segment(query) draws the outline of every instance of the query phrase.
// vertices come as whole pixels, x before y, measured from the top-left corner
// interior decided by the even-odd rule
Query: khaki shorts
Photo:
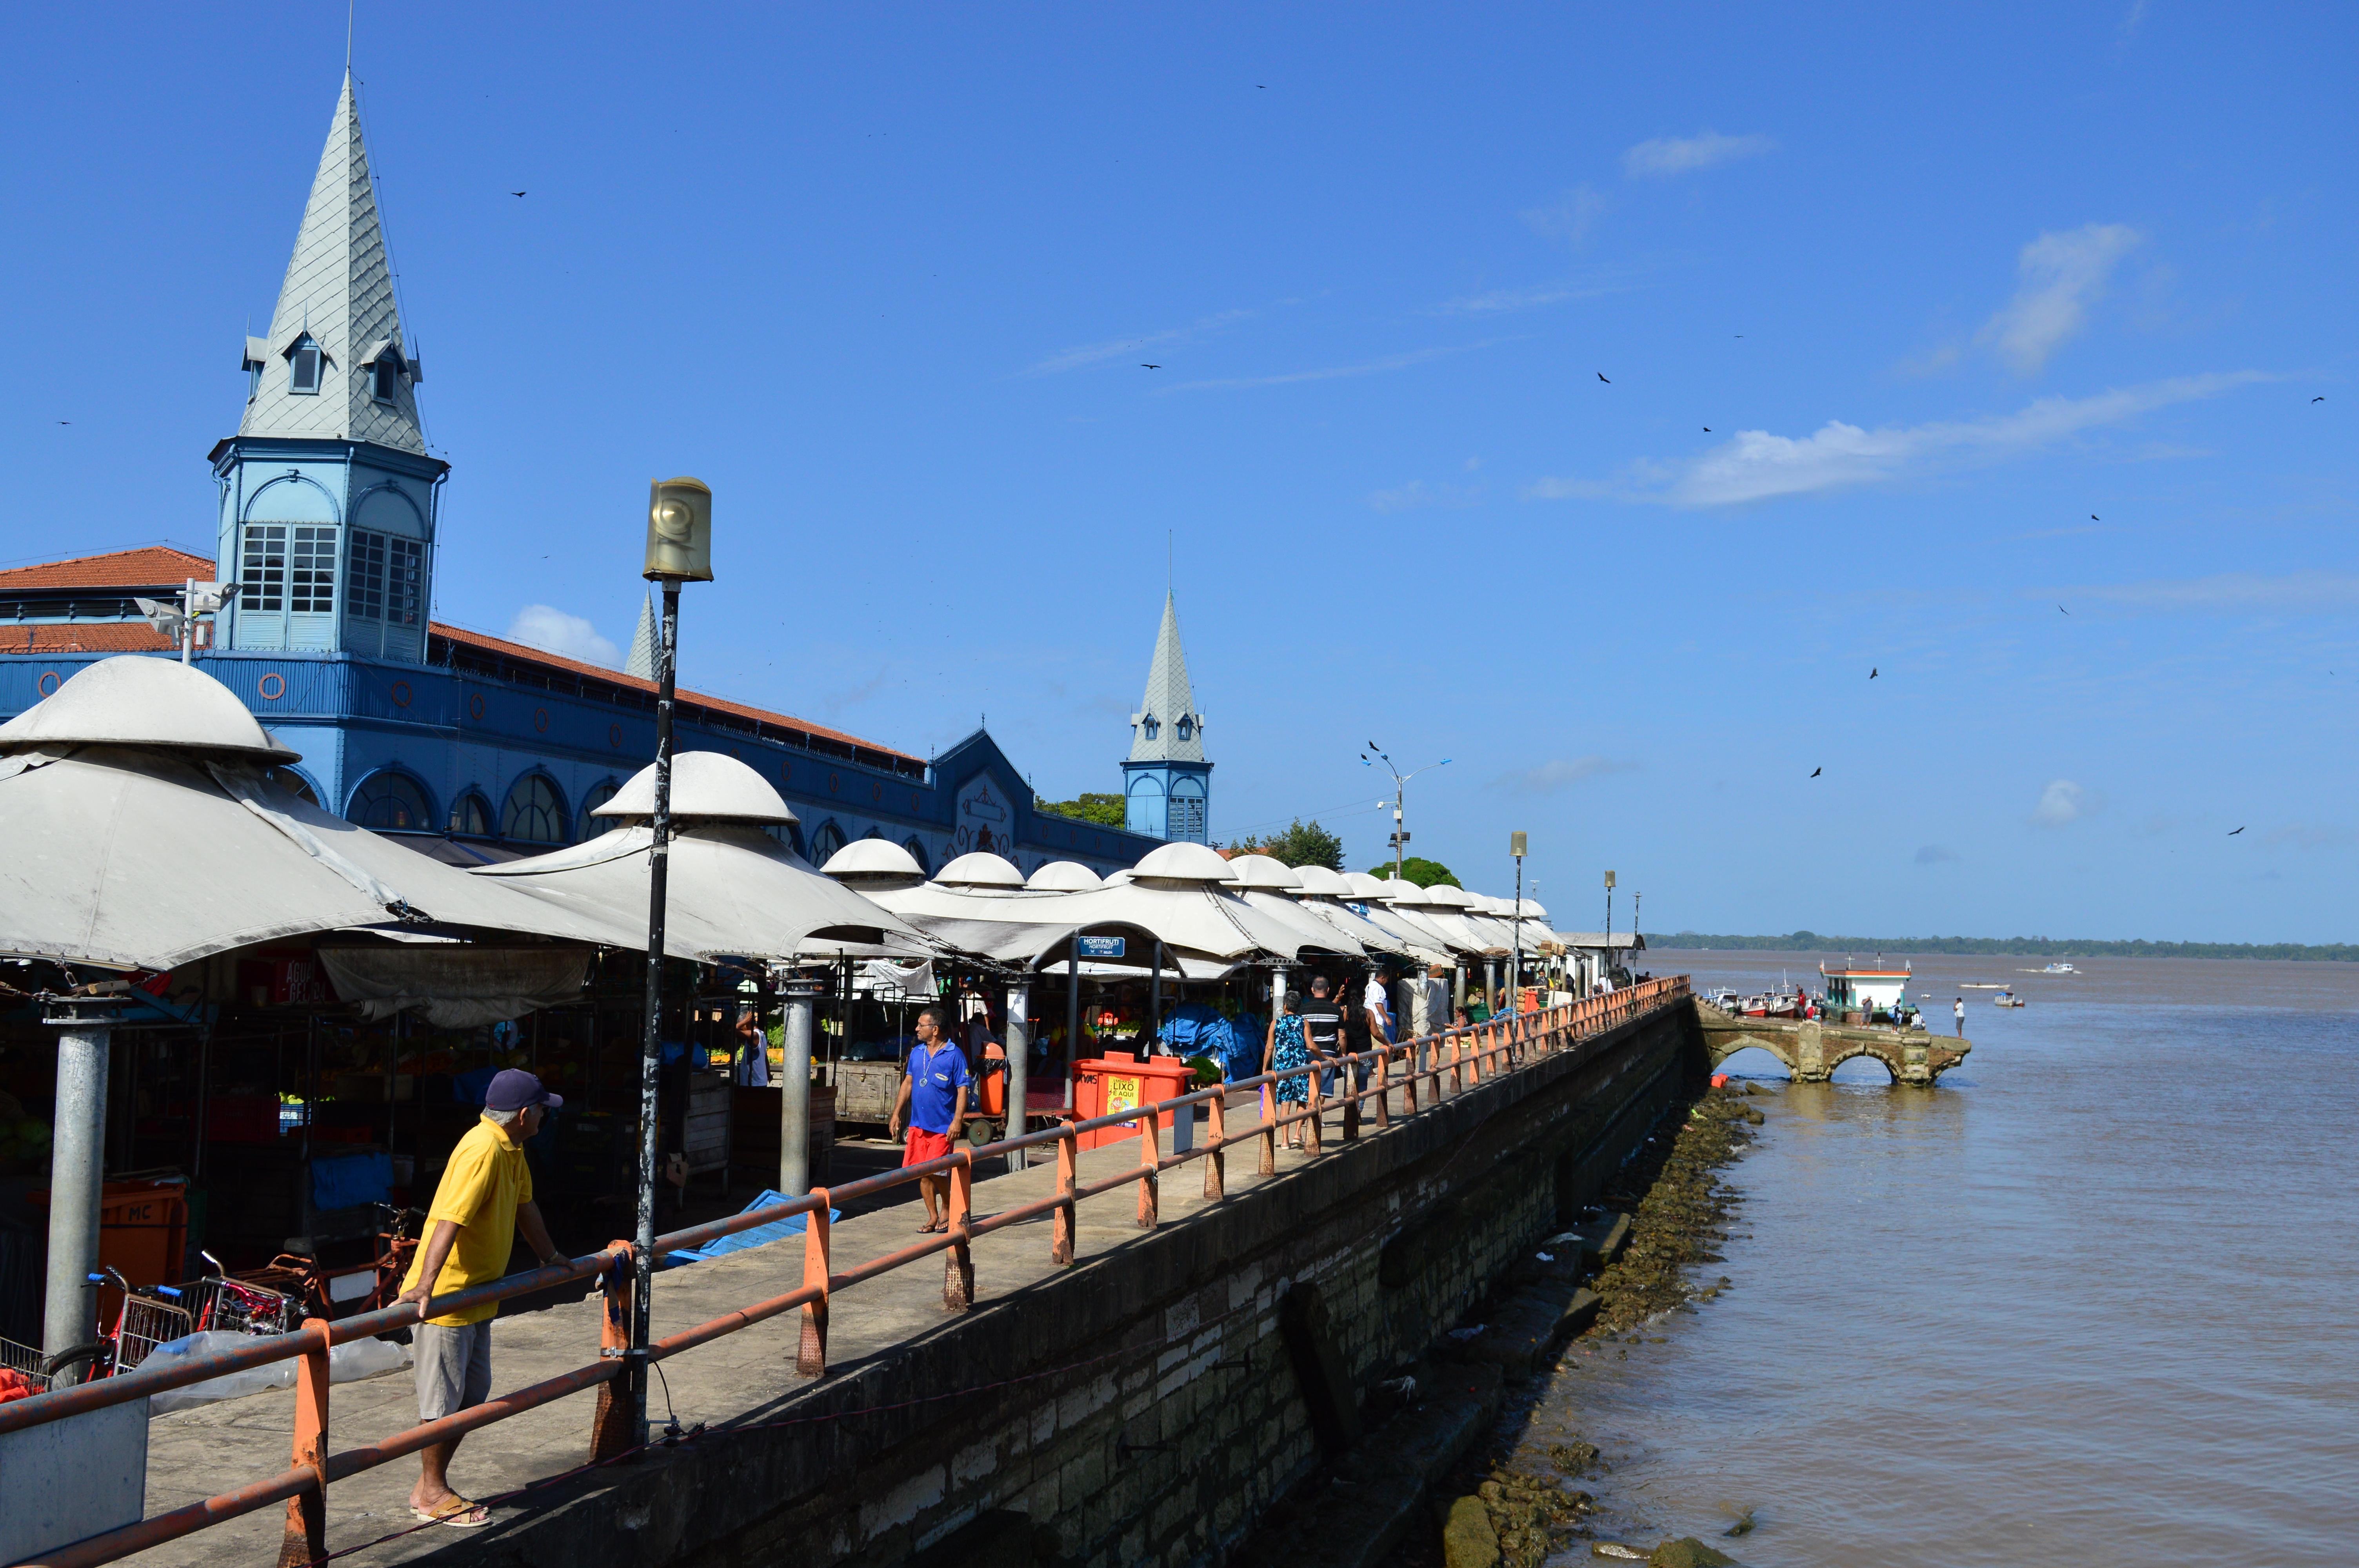
[[[488,1398],[491,1382],[490,1336],[492,1318],[470,1325],[451,1327],[425,1323],[417,1329],[414,1341],[416,1383],[420,1421],[432,1422],[481,1403]]]

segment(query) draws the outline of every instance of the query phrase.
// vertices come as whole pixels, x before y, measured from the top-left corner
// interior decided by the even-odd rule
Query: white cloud
[[[1180,383],[1164,389],[1171,392],[1195,390],[1259,387],[1382,373],[1491,346],[1508,339],[1492,339],[1470,344],[1432,348],[1407,352],[1361,363],[1259,376],[1205,379]]]
[[[1637,770],[1637,762],[1614,760],[1602,755],[1591,754],[1571,759],[1554,759],[1530,768],[1511,771],[1492,780],[1492,786],[1524,795],[1550,795],[1589,778]]]
[[[1603,197],[1585,183],[1564,192],[1553,201],[1524,211],[1521,216],[1526,224],[1544,237],[1561,240],[1575,249],[1585,243],[1591,230],[1607,205]]]
[[[2274,577],[2237,573],[2181,579],[2153,579],[2125,584],[2074,587],[2041,591],[2034,597],[2104,601],[2137,611],[2229,614],[2259,613],[2330,613],[2359,609],[2359,575],[2307,570]]]
[[[2047,785],[2031,813],[2031,820],[2036,824],[2047,827],[2062,827],[2093,813],[2100,808],[2102,802],[2071,780],[2057,779]]]
[[[1480,485],[1429,485],[1421,480],[1413,480],[1397,489],[1371,492],[1365,499],[1375,511],[1387,514],[1427,508],[1463,509],[1479,503],[1482,493]]]
[[[1069,348],[1032,365],[1023,373],[1035,376],[1057,373],[1081,368],[1159,346],[1176,343],[1251,319],[1257,313],[1248,309],[1236,309],[1208,315],[1187,326]]]
[[[518,611],[506,633],[507,639],[570,658],[611,668],[619,668],[624,661],[622,652],[614,642],[598,633],[592,622],[544,604],[530,604]]]
[[[2015,298],[1986,323],[1980,336],[2022,375],[2038,373],[2056,349],[2084,328],[2088,307],[2101,297],[2115,265],[2144,236],[2125,225],[2092,223],[2074,231],[2044,233],[2023,247],[2018,258],[2019,287]]]
[[[1777,146],[1774,139],[1763,135],[1726,135],[1706,128],[1691,137],[1657,138],[1637,144],[1625,151],[1623,161],[1625,174],[1632,178],[1675,175],[1767,153]]]
[[[2267,377],[2259,372],[2180,377],[2081,398],[2046,397],[2011,415],[1870,430],[1835,419],[1804,438],[1746,429],[1682,467],[1644,470],[1640,477],[1668,476],[1668,485],[1638,496],[1689,506],[1718,506],[1901,479],[1942,466],[2017,457],[2083,431],[2122,423],[2155,409],[2209,397]]]

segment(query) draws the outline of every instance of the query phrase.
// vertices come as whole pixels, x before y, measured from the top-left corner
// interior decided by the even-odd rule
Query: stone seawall
[[[1164,1225],[905,1338],[692,1441],[555,1487],[556,1502],[492,1541],[450,1542],[428,1560],[751,1568],[928,1562],[1122,1567],[1219,1563],[1355,1422],[1355,1400],[1476,1308],[1495,1277],[1595,1195],[1662,1116],[1701,1088],[1706,1059],[1692,1008],[1684,1000],[1593,1041],[1485,1082],[1380,1134],[1340,1143],[1331,1123],[1326,1154],[1256,1184],[1233,1175],[1224,1201],[1180,1205],[1171,1189],[1198,1181],[1193,1164],[1165,1175]],[[1230,1152],[1231,1171],[1252,1171],[1251,1145]],[[1084,1205],[1083,1215],[1130,1201],[1117,1193]],[[1038,1234],[1026,1227],[977,1244],[983,1249]]]

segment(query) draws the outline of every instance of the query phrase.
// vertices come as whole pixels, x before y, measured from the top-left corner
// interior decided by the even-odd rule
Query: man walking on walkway
[[[546,1111],[563,1103],[528,1072],[507,1068],[490,1080],[482,1116],[453,1150],[429,1209],[429,1230],[396,1302],[419,1304],[506,1276],[516,1237],[519,1230],[543,1266],[561,1261],[538,1209],[523,1146],[540,1128]],[[491,1390],[490,1333],[496,1303],[426,1319],[415,1337],[416,1380],[420,1422],[436,1421],[485,1401]],[[471,1530],[490,1523],[489,1510],[454,1493],[447,1483],[447,1468],[462,1439],[456,1436],[421,1450],[421,1476],[409,1497],[411,1511],[419,1520]]]
[[[888,1124],[888,1138],[898,1136],[905,1115],[909,1128],[903,1166],[919,1165],[947,1156],[962,1130],[972,1077],[964,1053],[946,1035],[944,1009],[930,1005],[919,1011],[914,1029],[919,1044],[912,1048]],[[919,1177],[919,1183],[926,1216],[921,1234],[947,1230],[947,1175]]]

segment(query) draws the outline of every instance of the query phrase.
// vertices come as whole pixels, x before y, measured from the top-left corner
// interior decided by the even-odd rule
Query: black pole
[[[655,763],[647,955],[640,1087],[640,1132],[635,1284],[627,1385],[638,1445],[647,1442],[647,1378],[655,1222],[655,1188],[658,1135],[658,1103],[669,840],[670,830],[670,776],[679,585],[676,579],[664,580],[661,629],[657,651],[658,702],[658,751]]]
[[[1156,1054],[1156,1045],[1159,1041],[1159,1033],[1162,1015],[1162,986],[1163,944],[1158,936],[1153,943],[1153,970],[1150,986],[1150,1000],[1147,1025],[1147,1048],[1139,1054],[1143,1057]]]
[[[1079,945],[1080,933],[1078,927],[1069,939],[1068,989],[1068,1027],[1064,1068],[1064,1106],[1070,1109],[1075,1105],[1074,1063],[1079,1059],[1080,1006]]]

